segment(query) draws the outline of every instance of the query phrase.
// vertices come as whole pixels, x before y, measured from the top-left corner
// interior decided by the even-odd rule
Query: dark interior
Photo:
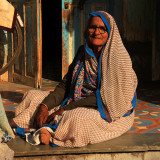
[[[42,0],[42,76],[43,78],[55,81],[57,81],[61,80],[62,76],[62,32],[61,12],[61,0],[55,1],[50,1]]]

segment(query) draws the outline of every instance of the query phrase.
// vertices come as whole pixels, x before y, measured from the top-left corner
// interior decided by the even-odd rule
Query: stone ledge
[[[33,146],[27,143],[22,139],[18,137],[8,143],[8,145],[15,153],[15,157],[35,156],[62,155],[83,154],[94,154],[115,153],[122,153],[137,152],[156,151],[160,151],[160,134],[158,133],[147,133],[143,134],[137,133],[133,133],[135,134],[125,134],[117,138],[107,141],[95,144],[89,145],[85,147],[78,148],[74,148],[54,147],[43,145]]]
[[[63,155],[57,155],[43,156],[39,156],[21,157],[15,157],[14,160],[46,160],[160,160],[160,152],[158,151],[150,151],[148,152],[142,152],[124,153],[110,153],[92,154],[81,154]]]

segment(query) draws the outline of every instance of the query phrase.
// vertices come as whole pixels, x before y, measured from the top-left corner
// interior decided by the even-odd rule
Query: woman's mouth
[[[96,39],[104,39],[101,37],[90,36],[91,38]]]

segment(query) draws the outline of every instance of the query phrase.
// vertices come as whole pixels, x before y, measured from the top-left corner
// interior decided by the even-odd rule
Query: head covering
[[[108,16],[106,18],[102,13],[98,12],[93,12],[88,15],[90,16],[95,16],[93,17],[98,16],[102,19],[102,20],[106,26],[108,30],[108,34],[110,37],[110,29],[111,31],[110,27],[110,23],[109,25],[110,20]]]
[[[124,46],[122,41],[116,24],[114,19],[111,15],[106,12],[100,11],[96,12],[90,14],[92,15],[101,15],[103,21],[105,24],[104,18],[109,22],[110,30],[109,37],[103,49],[99,60],[98,75],[98,87],[96,92],[97,98],[97,103],[99,107],[101,114],[102,118],[106,119],[105,116],[103,106],[108,110],[110,116],[113,121],[125,115],[128,111],[128,110],[132,109],[133,102],[135,106],[135,92],[137,85],[137,78],[135,73],[132,67],[132,63],[129,55],[125,47]]]

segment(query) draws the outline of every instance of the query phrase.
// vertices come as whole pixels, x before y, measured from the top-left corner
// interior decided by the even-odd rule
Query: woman
[[[59,146],[68,147],[79,147],[108,140],[119,136],[128,131],[133,124],[134,118],[133,106],[135,106],[135,98],[134,94],[137,86],[137,78],[132,68],[132,64],[129,56],[123,44],[116,24],[112,16],[105,12],[100,11],[91,13],[89,18],[85,36],[86,40],[85,45],[80,47],[72,63],[69,68],[68,72],[61,83],[57,86],[53,92],[33,90],[24,95],[24,99],[20,105],[16,108],[16,116],[13,120],[14,124],[24,128],[40,128],[34,136],[39,140],[38,144],[41,142],[45,144],[53,143]],[[54,124],[57,124],[57,128],[51,129]],[[44,124],[51,124],[51,125],[42,127]],[[31,143],[30,137],[26,139]],[[40,138],[35,136],[40,134]]]

